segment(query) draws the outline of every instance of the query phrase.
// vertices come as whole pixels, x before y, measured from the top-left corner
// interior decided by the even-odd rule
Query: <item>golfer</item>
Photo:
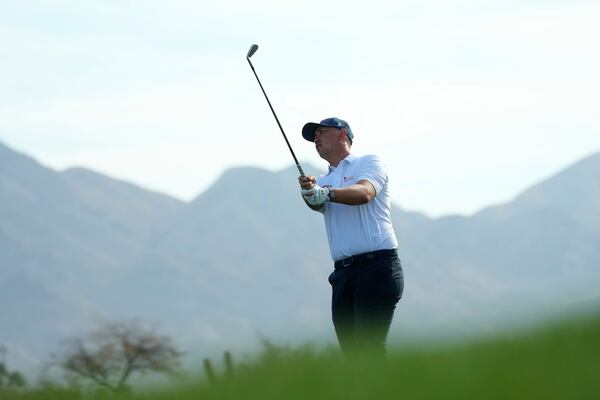
[[[345,355],[350,356],[365,351],[378,355],[386,354],[386,340],[396,305],[402,295],[404,285],[401,264],[397,254],[397,242],[391,221],[387,173],[380,159],[375,155],[357,156],[350,153],[354,137],[353,132],[347,122],[338,118],[327,118],[318,123],[309,122],[303,127],[302,134],[305,139],[314,143],[319,156],[329,163],[329,173],[317,178],[313,176],[299,177],[302,196],[310,209],[323,213],[334,270],[328,278],[332,288],[332,317],[339,344]]]

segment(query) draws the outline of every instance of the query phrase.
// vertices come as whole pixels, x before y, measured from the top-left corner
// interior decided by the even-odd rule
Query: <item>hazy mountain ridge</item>
[[[181,201],[159,193],[155,193],[126,182],[114,179],[83,168],[70,168],[61,173],[61,175],[70,189],[89,206],[99,212],[102,218],[106,219],[117,229],[128,231],[134,231],[137,227],[141,232],[137,233],[145,237],[157,230],[159,226],[172,218],[174,214],[185,204]]]
[[[466,332],[472,327],[473,321],[489,319],[490,314],[521,318],[528,315],[532,317],[547,314],[570,298],[600,298],[600,291],[596,284],[600,279],[600,236],[588,223],[600,214],[598,191],[600,187],[600,154],[595,154],[534,186],[508,203],[487,208],[470,217],[452,216],[403,226],[410,234],[404,235],[399,244],[407,265],[407,275],[413,275],[415,289],[423,293],[434,293],[435,304],[428,303],[427,296],[420,297],[413,305],[413,310],[440,307],[455,314],[454,318],[465,322]],[[556,192],[565,193],[560,187],[567,187],[583,194],[570,202],[550,196]],[[582,208],[590,214],[590,218],[585,220]],[[536,193],[537,201],[530,201],[532,193]],[[395,227],[403,225],[394,219]]]
[[[82,168],[56,172],[0,144],[0,343],[6,342],[26,359],[39,357],[69,331],[75,334],[97,318],[139,318],[157,322],[177,333],[188,347],[216,348],[254,340],[258,333],[275,338],[333,337],[329,314],[329,288],[326,279],[332,267],[321,215],[307,210],[298,193],[295,167],[276,173],[254,168],[235,168],[225,172],[215,184],[188,204]],[[600,154],[595,154],[524,192],[512,202],[483,210],[471,217],[455,216],[434,219],[393,206],[392,214],[406,276],[406,288],[393,331],[411,334],[468,331],[492,327],[514,314],[533,312],[576,293],[593,299],[599,296],[594,284],[600,277],[600,236],[593,221],[600,213]],[[568,187],[578,196],[558,196]],[[44,340],[34,343],[37,332],[45,332]],[[309,173],[315,174],[314,167],[304,166]],[[30,317],[14,319],[23,312]]]

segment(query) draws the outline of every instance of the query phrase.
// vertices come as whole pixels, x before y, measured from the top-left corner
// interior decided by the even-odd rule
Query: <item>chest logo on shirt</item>
[[[344,176],[343,178],[343,182],[346,183],[352,180],[354,180],[354,177],[352,176]]]

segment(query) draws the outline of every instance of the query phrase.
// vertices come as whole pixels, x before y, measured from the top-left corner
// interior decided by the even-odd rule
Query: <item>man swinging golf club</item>
[[[350,154],[354,136],[347,122],[338,118],[327,118],[318,123],[309,122],[303,127],[302,134],[305,139],[314,143],[319,156],[329,163],[329,173],[319,177],[300,175],[299,181],[303,198],[310,209],[323,213],[334,270],[328,278],[332,288],[332,317],[337,337],[342,350],[346,356],[365,353],[383,356],[386,352],[386,340],[396,305],[402,295],[404,285],[401,264],[397,254],[397,242],[391,221],[387,174],[383,164],[375,155],[357,156]]]
[[[396,305],[403,293],[403,274],[396,251],[397,243],[391,222],[387,175],[381,162],[376,156],[357,157],[349,153],[354,136],[347,122],[336,118],[329,118],[318,123],[309,123],[304,126],[302,133],[305,139],[315,143],[317,151],[322,158],[329,162],[329,173],[317,179],[313,176],[305,176],[250,59],[258,49],[258,45],[252,44],[246,57],[284,138],[300,174],[299,180],[304,199],[309,207],[324,214],[329,244],[335,268],[329,279],[333,289],[332,302],[333,321],[340,345],[345,354],[349,355],[356,350],[370,350],[376,354],[385,354],[385,343]]]

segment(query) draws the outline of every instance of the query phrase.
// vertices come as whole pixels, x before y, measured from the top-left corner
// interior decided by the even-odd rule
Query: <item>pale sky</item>
[[[600,2],[569,0],[476,1],[472,0],[344,1],[277,1],[271,0],[208,2],[185,0],[22,1],[0,0],[0,141],[57,170],[78,165],[189,201],[204,190],[229,167],[256,166],[278,171],[293,162],[270,110],[244,57],[253,42],[260,46],[252,61],[299,159],[325,169],[326,164],[299,134],[304,123],[336,115],[347,120],[355,133],[353,153],[380,155],[388,167],[393,203],[434,217],[451,213],[470,214],[488,205],[510,200],[521,191],[582,158],[600,150]]]

